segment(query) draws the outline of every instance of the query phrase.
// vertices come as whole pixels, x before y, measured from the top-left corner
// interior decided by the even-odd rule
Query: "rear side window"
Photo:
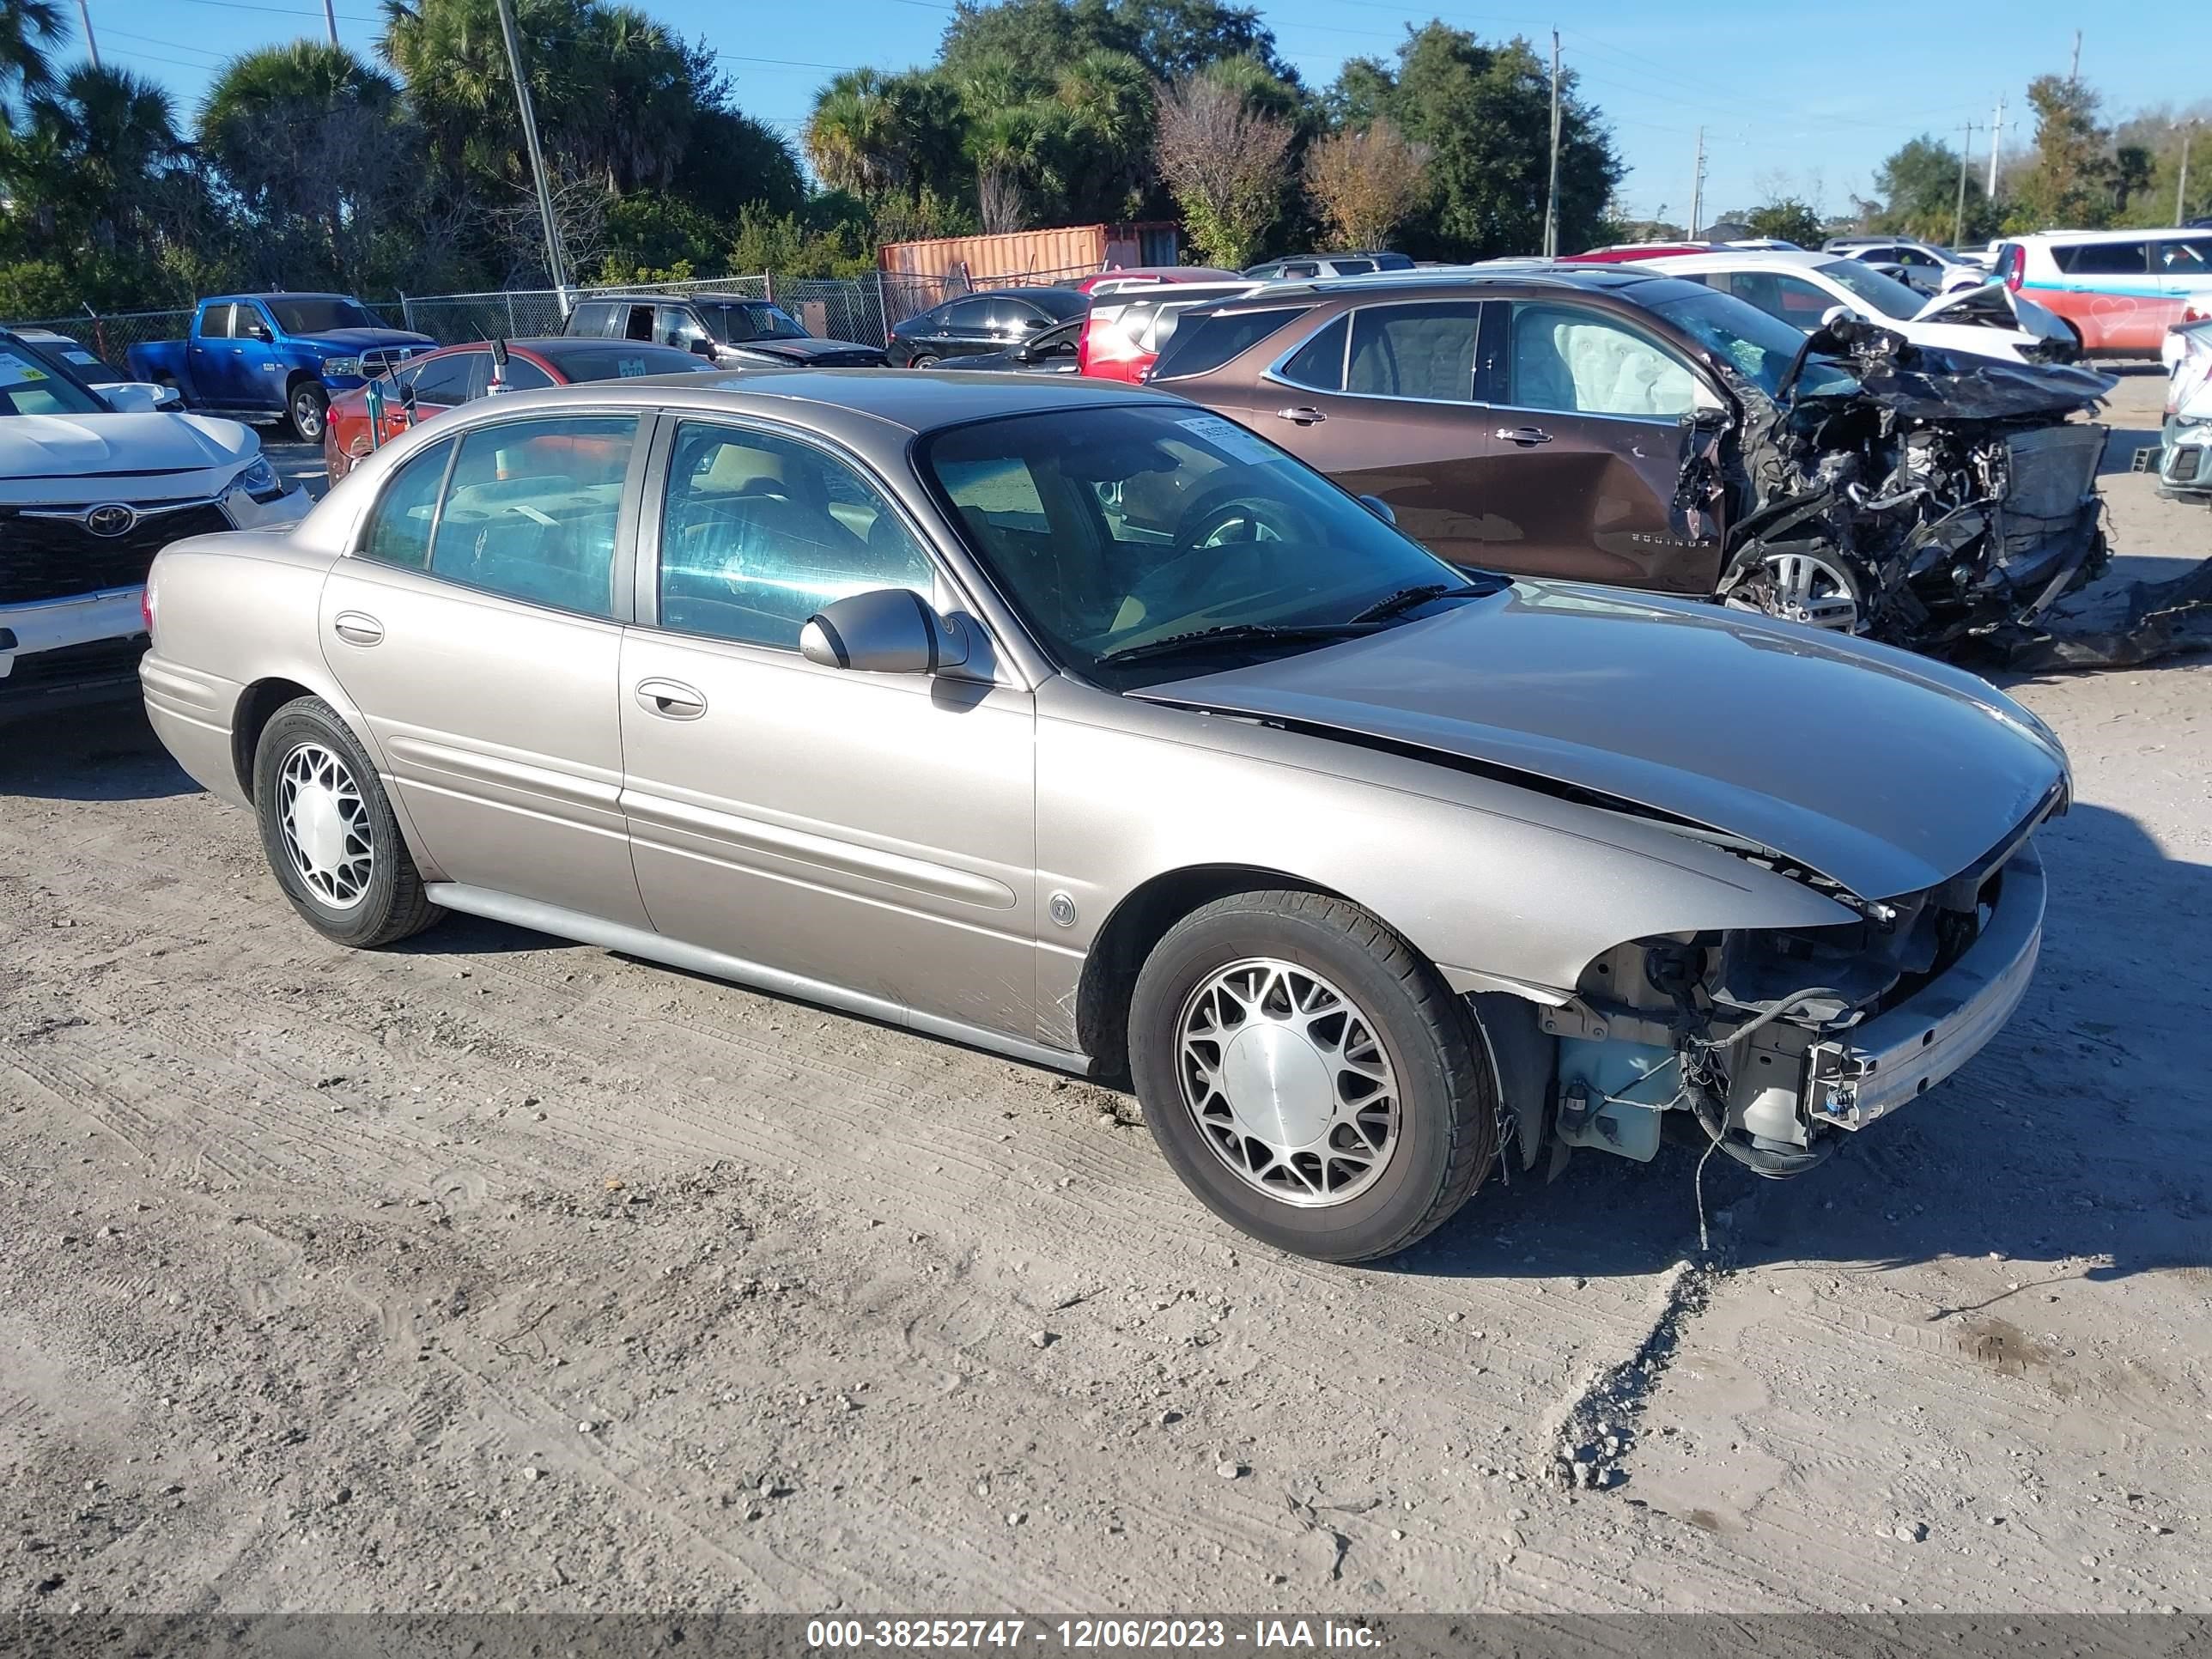
[[[1349,332],[1349,319],[1341,315],[1316,334],[1281,366],[1279,377],[1297,386],[1319,391],[1335,392],[1343,391],[1346,339]]]
[[[586,302],[577,307],[572,315],[567,331],[573,336],[589,337],[603,337],[610,332],[616,309],[614,306],[603,302]]]
[[[429,360],[415,371],[412,385],[416,398],[422,402],[451,406],[467,401],[481,389],[481,380],[474,372],[488,362],[488,354],[480,351],[455,353]]]
[[[611,574],[620,501],[638,423],[635,417],[595,416],[525,421],[477,428],[464,437],[436,526],[430,574],[508,598],[603,618],[612,616]]]
[[[201,335],[203,338],[225,338],[232,337],[232,320],[234,307],[228,305],[211,305],[204,309],[201,322]]]
[[[1479,329],[1480,305],[1462,301],[1368,307],[1353,313],[1351,351],[1346,375],[1346,391],[1354,394],[1453,402],[1472,401],[1474,364]]]
[[[990,301],[981,299],[969,299],[957,301],[945,309],[939,320],[940,328],[980,331],[988,328],[991,313]]]
[[[1309,307],[1296,307],[1181,318],[1167,337],[1154,369],[1154,380],[1206,374],[1222,366],[1305,313]]]
[[[1340,276],[1350,276],[1372,273],[1376,268],[1373,261],[1362,258],[1358,259],[1339,259],[1332,262],[1334,274]]]
[[[2149,248],[2147,241],[2056,245],[2051,252],[2060,270],[2076,275],[2142,275],[2149,270]]]
[[[441,489],[453,448],[451,440],[431,445],[399,468],[375,507],[360,547],[360,557],[416,571],[427,570]]]

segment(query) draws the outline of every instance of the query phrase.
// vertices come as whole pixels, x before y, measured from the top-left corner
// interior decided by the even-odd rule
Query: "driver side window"
[[[1696,380],[1690,369],[1650,341],[1599,313],[1540,302],[1513,307],[1509,400],[1513,408],[1570,414],[1588,414],[1673,420],[1691,413],[1696,406]]]
[[[658,614],[663,629],[796,652],[800,629],[810,616],[834,599],[874,589],[902,586],[933,600],[934,566],[895,511],[871,483],[839,459],[808,446],[748,428],[689,422],[679,427],[670,459],[661,523]]]

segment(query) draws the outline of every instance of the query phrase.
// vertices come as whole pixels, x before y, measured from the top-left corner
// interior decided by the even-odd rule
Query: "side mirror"
[[[270,329],[264,325],[255,323],[248,325],[246,331],[247,337],[261,343],[269,343],[272,342],[273,337]]]
[[[1394,510],[1387,501],[1374,495],[1363,495],[1358,498],[1369,510],[1386,523],[1395,526],[1397,522]]]
[[[823,666],[870,672],[927,674],[966,661],[969,644],[960,623],[939,617],[921,596],[905,588],[870,590],[834,600],[808,619],[799,635],[800,653],[808,660]]]
[[[1839,304],[1832,307],[1823,313],[1820,319],[1822,328],[1832,327],[1840,322],[1854,320],[1856,314],[1850,307]]]
[[[687,349],[693,355],[712,361],[715,356],[715,346],[712,339],[703,336],[693,337],[688,343]]]
[[[179,401],[171,389],[161,387],[149,383],[132,382],[110,385],[101,389],[101,397],[117,412],[153,412]]]

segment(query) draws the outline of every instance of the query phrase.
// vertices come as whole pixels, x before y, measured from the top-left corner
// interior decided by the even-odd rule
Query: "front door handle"
[[[333,630],[340,639],[356,646],[372,647],[380,642],[384,637],[384,629],[380,622],[368,614],[354,611],[338,612],[333,619]]]
[[[696,720],[705,714],[708,705],[702,694],[692,687],[670,680],[650,678],[639,683],[635,690],[637,702],[647,712],[672,720]]]
[[[1551,434],[1540,428],[1525,426],[1516,428],[1498,428],[1494,434],[1497,439],[1526,447],[1548,443],[1553,441]]]
[[[1303,427],[1308,427],[1325,422],[1328,417],[1321,410],[1310,406],[1291,406],[1275,410],[1277,417],[1290,421]]]

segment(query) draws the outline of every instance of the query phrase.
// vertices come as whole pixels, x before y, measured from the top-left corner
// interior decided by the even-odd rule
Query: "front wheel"
[[[373,763],[339,714],[320,698],[302,697],[283,706],[269,721],[256,744],[254,798],[264,852],[279,884],[295,909],[326,939],[356,949],[382,946],[424,929],[445,914],[427,896]]]
[[[1474,1191],[1497,1154],[1498,1088],[1467,1006],[1412,947],[1367,912],[1346,901],[1304,891],[1236,894],[1196,910],[1168,932],[1140,969],[1129,1014],[1131,1069],[1149,1128],[1176,1174],[1218,1216],[1265,1242],[1296,1254],[1340,1263],[1374,1260],[1405,1249],[1447,1220]]]
[[[329,401],[327,391],[319,382],[310,380],[300,383],[291,392],[288,403],[288,418],[297,437],[303,441],[319,442],[327,424]]]

